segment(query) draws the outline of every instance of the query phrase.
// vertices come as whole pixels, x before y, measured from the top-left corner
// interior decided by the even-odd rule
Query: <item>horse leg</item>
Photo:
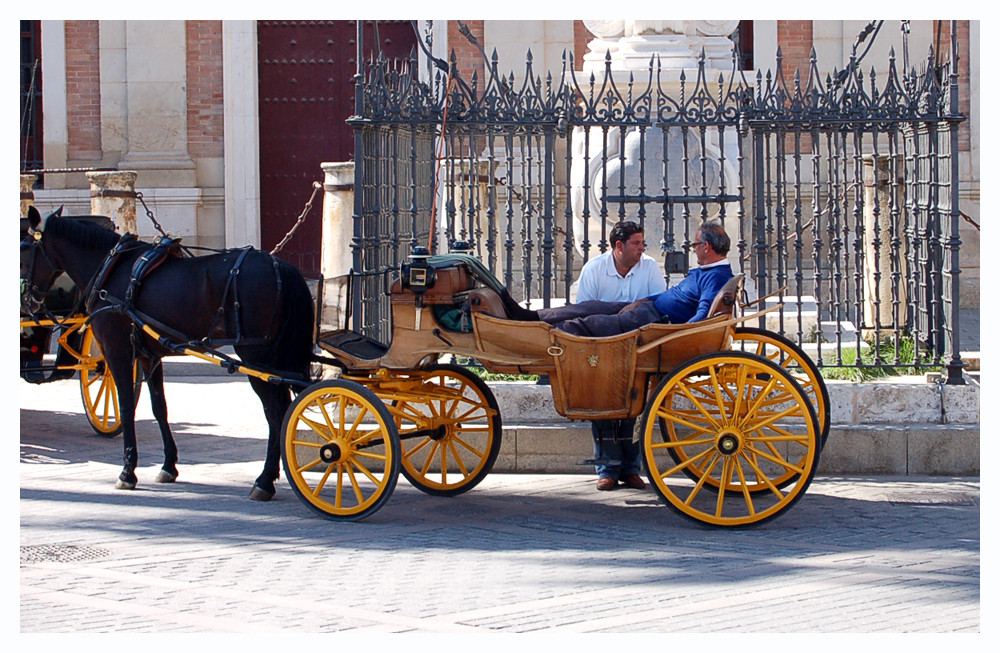
[[[164,461],[161,469],[154,480],[159,483],[167,483],[174,482],[179,474],[176,465],[178,458],[177,448],[169,426],[163,383],[164,379],[162,359],[157,359],[144,366],[146,375],[146,381],[149,392],[152,411],[159,427],[163,444]]]
[[[274,482],[279,478],[280,466],[280,447],[281,427],[285,413],[291,401],[288,387],[271,384],[255,377],[249,377],[250,382],[255,392],[261,400],[268,425],[268,441],[266,458],[263,470],[256,480],[250,494],[252,500],[266,501],[271,499],[276,492]]]
[[[135,410],[136,402],[133,373],[134,359],[131,346],[119,347],[103,345],[107,342],[128,342],[128,331],[107,334],[103,329],[99,331],[97,321],[94,322],[94,333],[102,345],[105,361],[117,388],[118,398],[123,440],[123,468],[116,483],[116,489],[134,489],[137,483],[135,472],[138,462],[137,444],[135,430]]]

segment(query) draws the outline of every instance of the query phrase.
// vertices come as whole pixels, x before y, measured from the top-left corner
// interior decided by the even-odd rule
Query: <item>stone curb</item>
[[[827,383],[831,406],[831,432],[820,461],[819,473],[833,474],[949,475],[978,476],[980,472],[980,385],[974,379],[966,386],[951,386],[927,382],[921,377],[898,377],[891,381],[860,383],[833,381]],[[495,467],[495,471],[530,473],[593,473],[593,466],[580,463],[593,457],[589,422],[567,420],[553,411],[551,387],[527,382],[489,382],[499,404],[504,427],[503,444]],[[214,381],[223,376],[242,381],[242,375],[230,375],[221,367],[194,359],[185,358],[165,360],[167,376],[203,376]]]
[[[859,383],[832,381],[827,383],[831,406],[831,424],[978,424],[980,420],[980,386],[974,380],[963,386],[938,384],[925,382],[922,377],[900,377],[906,381]],[[566,419],[556,413],[552,406],[551,387],[524,382],[490,382],[490,387],[497,399],[505,423],[564,423]]]
[[[980,472],[979,425],[893,424],[833,424],[820,459],[818,474],[842,474],[978,476]],[[566,422],[562,424],[543,423],[504,425],[502,447],[493,471],[502,472],[533,473],[570,473],[593,474],[593,466],[583,462],[593,457],[592,440],[589,422]]]

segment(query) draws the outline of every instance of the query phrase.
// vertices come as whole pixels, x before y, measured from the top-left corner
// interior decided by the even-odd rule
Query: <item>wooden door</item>
[[[356,21],[260,21],[257,25],[258,42],[261,211],[261,248],[268,251],[281,241],[295,223],[312,191],[312,183],[324,181],[320,163],[350,161],[353,157],[353,130],[345,121],[354,111],[354,76],[356,72]],[[308,277],[318,277],[320,272],[322,193],[304,222],[279,254],[281,258],[296,266]],[[416,45],[416,37],[409,21],[378,21],[377,28],[381,49],[389,59],[409,57]],[[376,50],[375,27],[371,21],[365,21],[364,41],[368,60]]]

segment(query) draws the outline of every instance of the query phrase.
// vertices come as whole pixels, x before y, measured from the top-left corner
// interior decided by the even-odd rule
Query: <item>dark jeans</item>
[[[641,456],[642,448],[640,444],[633,442],[633,430],[637,418],[632,419],[594,420],[591,425],[594,442],[594,452],[595,458],[602,458],[620,461],[620,465],[609,465],[599,464],[595,466],[599,477],[608,477],[616,480],[620,480],[632,473],[641,474]]]
[[[635,310],[620,312],[629,302],[604,302],[595,300],[565,306],[538,310],[539,319],[559,330],[576,335],[590,337],[603,337],[621,334],[651,323],[660,322],[662,318],[652,302],[643,302]]]
[[[562,331],[586,337],[604,337],[620,334],[663,320],[652,302],[643,302],[634,311],[619,312],[631,302],[604,302],[594,300],[560,307],[539,309],[539,319]],[[595,420],[591,423],[595,457],[621,461],[619,465],[597,464],[596,469],[599,476],[619,480],[631,474],[641,474],[641,446],[633,441],[633,431],[636,419]]]

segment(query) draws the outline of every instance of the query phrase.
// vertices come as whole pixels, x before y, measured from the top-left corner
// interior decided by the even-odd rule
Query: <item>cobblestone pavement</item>
[[[167,398],[181,456],[179,482],[163,485],[152,483],[159,464],[159,437],[144,395],[139,411],[140,485],[134,492],[113,489],[121,458],[121,440],[96,437],[85,423],[76,380],[36,386],[20,382],[20,629],[22,633],[314,633],[539,633],[862,632],[980,632],[980,478],[817,477],[804,498],[775,521],[739,532],[708,529],[673,514],[650,489],[595,492],[593,475],[492,475],[470,493],[451,499],[426,496],[401,479],[388,504],[365,522],[339,523],[317,518],[281,480],[275,500],[263,504],[246,498],[264,456],[263,417],[247,382],[187,377],[167,383]]]

